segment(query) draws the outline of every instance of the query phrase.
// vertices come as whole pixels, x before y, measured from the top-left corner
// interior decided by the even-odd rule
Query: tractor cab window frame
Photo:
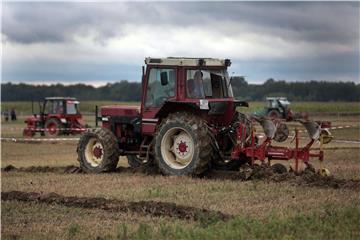
[[[176,68],[166,67],[153,67],[148,71],[148,75],[145,99],[145,108],[157,108],[162,106],[164,102],[170,98],[175,98],[177,77],[176,74],[177,73]],[[164,77],[164,72],[167,77],[167,82],[162,82],[162,74]]]
[[[232,87],[231,86],[229,76],[226,69],[186,69],[186,74],[185,72],[186,80],[185,78],[186,84],[186,94],[187,98],[193,99],[210,98],[226,98],[233,97]]]

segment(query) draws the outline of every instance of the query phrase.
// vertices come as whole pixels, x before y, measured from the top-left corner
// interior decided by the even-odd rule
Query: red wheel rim
[[[46,130],[47,130],[50,135],[55,135],[57,132],[57,125],[54,123],[49,123]]]

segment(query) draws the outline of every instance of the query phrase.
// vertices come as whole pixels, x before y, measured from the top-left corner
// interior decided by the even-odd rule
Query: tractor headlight
[[[68,121],[64,118],[62,118],[59,120],[63,123],[66,123]]]

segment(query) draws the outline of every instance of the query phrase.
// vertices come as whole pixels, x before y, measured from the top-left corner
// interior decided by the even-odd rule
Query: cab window
[[[45,106],[44,113],[47,114],[63,114],[64,110],[63,106],[63,102],[61,101],[47,101]]]
[[[175,96],[175,91],[176,73],[175,69],[170,69],[152,68],[149,73],[148,83],[147,90],[146,94],[145,107],[159,107],[169,98]]]
[[[77,114],[78,112],[78,102],[76,101],[67,101],[66,104],[66,108],[67,114]]]
[[[186,75],[186,90],[188,98],[215,98],[232,97],[232,93],[231,86],[227,84],[227,80],[228,76],[226,71],[206,70],[187,70]],[[227,93],[225,89],[229,89]]]

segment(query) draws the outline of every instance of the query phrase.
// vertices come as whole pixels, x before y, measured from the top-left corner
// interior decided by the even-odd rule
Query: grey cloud
[[[359,81],[359,57],[360,2],[165,2],[73,3],[13,3],[7,2],[3,4],[2,17],[2,32],[5,37],[3,41],[7,41],[24,45],[36,43],[64,43],[73,42],[77,36],[92,36],[94,42],[100,45],[106,45],[110,38],[120,38],[133,29],[145,26],[147,31],[151,31],[151,26],[160,27],[165,32],[171,29],[185,28],[202,29],[230,38],[236,35],[241,37],[242,33],[253,33],[260,37],[264,36],[278,38],[295,46],[299,43],[304,42],[314,50],[325,49],[317,59],[293,56],[289,59],[233,59],[235,72],[250,76],[250,80],[265,80],[269,77],[297,80],[318,79],[322,76],[331,75],[335,79],[341,80],[341,76],[348,76],[355,81]],[[39,59],[29,62],[22,62],[20,57],[16,62],[6,63],[6,58],[10,53],[4,47],[3,79],[14,80],[58,79],[81,80],[87,79],[112,80],[119,76],[133,80],[141,74],[137,66],[132,66],[131,73],[123,69],[117,64],[112,65],[107,63],[84,63],[81,59],[75,67],[64,58],[59,62],[52,62],[48,59]],[[107,57],[101,56],[101,62]],[[335,53],[338,48],[343,50]],[[191,51],[184,54],[191,55]],[[267,43],[270,47],[272,42]]]
[[[242,31],[250,31],[277,36],[284,39],[320,42],[336,42],[345,44],[359,42],[359,3],[309,2],[295,3],[283,2],[194,2],[132,3],[123,3],[5,3],[3,11],[3,32],[11,42],[30,43],[47,41],[58,42],[71,40],[75,35],[85,35],[92,31],[97,34],[96,40],[103,42],[112,37],[121,36],[123,24],[131,25],[135,28],[140,25],[148,25],[173,27],[182,26],[194,26],[211,29],[220,33],[229,35],[238,33]],[[234,27],[230,29],[224,22],[234,23]]]

